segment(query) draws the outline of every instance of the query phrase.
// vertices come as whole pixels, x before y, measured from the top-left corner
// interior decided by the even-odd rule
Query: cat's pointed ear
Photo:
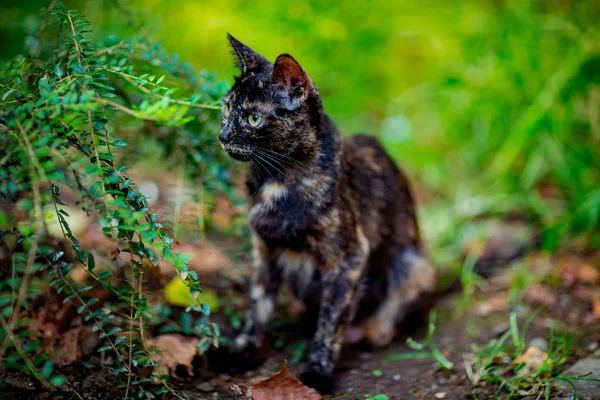
[[[227,36],[233,49],[236,62],[242,73],[242,76],[246,76],[252,74],[256,74],[264,71],[265,67],[269,66],[270,62],[250,48],[236,39],[228,33]]]
[[[271,82],[278,84],[284,87],[289,94],[291,98],[298,99],[302,101],[305,100],[308,94],[311,83],[310,79],[304,70],[296,60],[291,56],[287,54],[282,54],[276,59],[273,70],[270,77]]]

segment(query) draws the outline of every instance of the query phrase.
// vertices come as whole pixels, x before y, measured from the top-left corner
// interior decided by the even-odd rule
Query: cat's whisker
[[[251,153],[254,155],[259,158],[252,158],[274,179],[276,179],[275,177],[272,173],[269,168],[266,167],[264,163],[266,160],[261,157],[260,156],[258,153]],[[262,162],[260,161],[259,160],[259,159],[263,161]]]
[[[251,156],[253,155],[251,154],[247,157],[249,158],[251,162],[250,163],[252,167],[254,167],[260,177],[262,178],[262,173],[258,160]]]
[[[266,153],[259,151],[258,150],[258,154],[261,154],[264,159],[272,161],[275,164],[274,167],[276,166],[280,167],[283,171],[279,170],[282,174],[287,175],[286,172],[287,169],[294,167],[294,165],[289,163],[285,164],[283,163],[285,160],[278,159]]]
[[[308,166],[299,162],[288,156],[281,154],[273,152],[268,152],[268,150],[263,148],[255,148],[255,150],[271,160],[277,162],[277,164],[285,168],[286,167],[290,168],[295,167],[301,170],[305,170],[308,169]]]
[[[221,150],[221,146],[218,145],[218,141],[213,147],[212,154],[211,152],[211,157],[215,155],[220,148]]]
[[[286,178],[288,177],[286,173],[282,170],[273,164],[268,160],[264,154],[261,157],[261,154],[257,152],[253,153],[263,161],[270,165],[276,170],[280,173]],[[271,174],[274,180],[276,178]]]
[[[252,156],[252,154],[251,154],[247,157],[249,158],[251,162],[250,161],[251,166],[255,169],[260,179],[261,178],[262,180],[263,175],[258,163]]]
[[[288,160],[289,161],[297,165],[300,165],[306,168],[310,168],[308,167],[310,166],[300,161],[295,159],[290,156],[285,154],[279,153],[270,149],[267,149],[259,146],[255,146],[265,152],[269,153],[282,159]]]
[[[275,160],[271,160],[263,154],[259,153],[255,153],[256,156],[269,165],[275,170],[281,174],[285,177],[287,177],[287,176],[284,170],[285,168],[282,171],[280,164],[279,166],[273,161]]]
[[[285,169],[284,170],[293,166],[293,164],[283,164],[282,161],[285,161],[276,158],[270,155],[269,154],[257,149],[256,151],[258,155],[259,154],[263,156],[262,157],[273,162],[283,169]]]

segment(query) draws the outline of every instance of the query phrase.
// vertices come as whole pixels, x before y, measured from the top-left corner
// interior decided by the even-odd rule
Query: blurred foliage
[[[188,269],[189,257],[172,249],[171,231],[165,229],[121,161],[132,158],[125,155],[117,158],[120,149],[133,146],[119,138],[119,131],[135,130],[146,142],[158,142],[161,152],[152,162],[162,161],[161,167],[178,167],[190,180],[207,179],[200,187],[202,197],[223,193],[234,198],[227,174],[228,158],[214,151],[214,136],[218,130],[218,101],[226,87],[204,72],[196,73],[192,67],[143,38],[111,38],[96,42],[89,29],[90,22],[78,11],[66,11],[54,1],[38,28],[36,41],[28,41],[28,57],[19,56],[3,63],[0,72],[0,238],[2,257],[0,288],[0,358],[4,368],[29,371],[45,387],[64,385],[65,377],[55,370],[51,348],[39,338],[37,308],[53,299],[58,300],[67,313],[72,308],[99,335],[101,362],[110,365],[127,396],[149,397],[168,391],[175,392],[156,371],[157,365],[146,342],[146,333],[155,317],[144,289],[145,275],[165,260],[173,265],[183,288],[188,291],[188,307],[203,314],[193,333],[202,337],[198,345],[200,353],[218,341],[219,328],[207,319],[211,310],[202,297],[198,272]],[[85,235],[82,219],[95,220],[110,243],[111,254],[81,245]],[[73,269],[82,269],[94,284],[84,285],[73,277]],[[101,302],[93,288],[102,287],[107,295]],[[150,384],[164,383],[160,390]]]
[[[480,216],[516,214],[540,226],[546,248],[553,249],[582,233],[596,246],[600,243],[600,178],[598,174],[600,159],[600,42],[600,3],[593,1],[471,1],[375,2],[346,4],[332,1],[283,3],[272,1],[254,2],[230,0],[226,2],[129,0],[128,12],[119,11],[114,1],[72,1],[82,6],[102,32],[141,30],[196,64],[231,82],[234,72],[224,34],[229,32],[272,60],[281,52],[291,53],[302,63],[322,91],[326,108],[346,133],[365,131],[378,135],[395,157],[409,172],[427,206],[422,208],[426,235],[435,255],[446,255],[445,259],[457,258],[455,248],[468,234],[463,222]],[[27,34],[35,1],[29,7],[14,7],[4,11],[3,31],[35,42],[35,37]],[[15,43],[4,41],[3,54],[15,52]]]

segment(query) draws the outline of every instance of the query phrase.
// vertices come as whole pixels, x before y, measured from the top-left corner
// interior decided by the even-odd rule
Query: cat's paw
[[[219,373],[235,373],[244,372],[256,369],[260,363],[259,350],[254,344],[248,343],[242,346],[234,344],[227,345],[223,344],[218,348],[213,348],[207,352],[207,359],[209,368],[213,371]]]
[[[307,386],[311,387],[317,390],[320,394],[324,395],[333,394],[334,390],[334,380],[332,376],[326,376],[319,373],[313,370],[309,369],[300,376],[300,380]]]

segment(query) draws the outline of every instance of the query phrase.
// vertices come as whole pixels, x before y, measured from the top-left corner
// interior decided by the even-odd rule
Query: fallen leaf
[[[592,264],[586,263],[579,265],[578,274],[579,282],[593,284],[600,283],[600,271],[595,267]]]
[[[523,376],[530,375],[538,371],[544,364],[549,358],[547,353],[536,346],[530,346],[523,354],[516,358],[513,362],[514,365],[525,364],[520,370],[519,368],[518,376]]]
[[[322,399],[322,396],[314,389],[306,386],[292,375],[289,370],[286,361],[279,372],[276,373],[267,379],[260,382],[250,387],[247,392],[247,396],[254,400],[307,400]]]
[[[51,353],[53,360],[57,364],[65,366],[80,360],[83,355],[90,355],[99,343],[99,338],[97,334],[92,332],[90,326],[80,326],[62,333],[58,341],[58,347],[55,352]]]
[[[445,398],[447,393],[445,392],[439,392],[434,395],[436,399],[443,399]]]
[[[549,310],[554,308],[557,302],[557,294],[556,294],[546,287],[539,284],[532,284],[528,289],[526,294],[526,298],[527,302],[535,306],[544,306]]]
[[[560,271],[560,276],[565,286],[570,287],[578,283],[588,284],[592,285],[600,283],[600,271],[594,265],[574,259],[569,259]]]
[[[600,318],[600,290],[596,290],[593,295],[592,298],[592,306],[593,314],[596,318]]]
[[[75,282],[81,284],[85,283],[91,275],[86,270],[79,265],[75,265],[71,270],[69,273],[70,278]]]
[[[494,295],[479,305],[476,310],[476,313],[481,316],[486,316],[493,312],[498,311],[505,311],[508,307],[508,298],[506,293]]]
[[[175,374],[177,366],[181,365],[185,367],[189,375],[194,375],[192,363],[197,354],[197,349],[198,339],[193,337],[188,337],[178,334],[164,334],[148,340],[148,345],[160,351],[151,355],[152,359],[160,365],[156,371],[159,375],[171,373]]]
[[[212,311],[216,311],[219,306],[219,301],[217,296],[213,290],[209,288],[203,288],[196,298],[190,293],[190,289],[185,284],[179,276],[174,276],[167,284],[164,288],[164,297],[169,304],[182,307],[187,307],[194,304],[198,301],[209,306]]]
[[[204,276],[218,272],[223,268],[232,264],[228,257],[224,255],[222,251],[207,242],[199,244],[192,244],[188,243],[180,244],[174,244],[172,247],[176,252],[189,255],[189,263],[187,266],[189,271],[195,271],[199,276]],[[172,276],[176,271],[170,262],[163,260],[159,265],[163,273],[168,276]]]
[[[68,213],[68,216],[63,214],[63,218],[68,225],[71,231],[73,236],[79,238],[86,229],[91,220],[84,211],[75,207],[62,206],[58,209]],[[43,213],[45,224],[47,228],[48,234],[54,238],[60,239],[64,239],[62,228],[57,216],[54,206],[49,205],[49,206],[44,207]]]
[[[160,189],[156,182],[148,179],[141,182],[138,186],[138,190],[145,195],[146,198],[149,205],[151,206],[157,203],[160,197]]]

